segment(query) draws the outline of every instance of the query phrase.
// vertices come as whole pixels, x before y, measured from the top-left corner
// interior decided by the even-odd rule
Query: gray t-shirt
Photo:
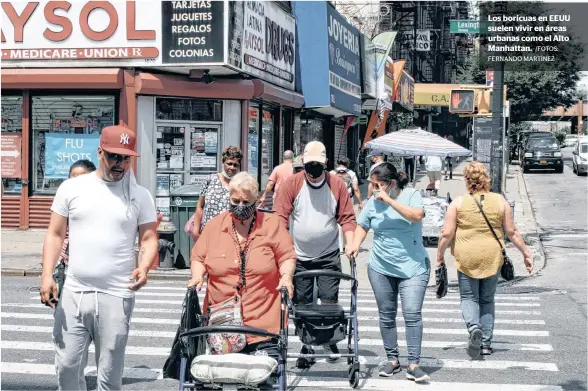
[[[294,240],[296,252],[298,259],[302,261],[313,260],[339,249],[339,230],[336,217],[337,207],[337,201],[325,180],[315,188],[305,181],[300,192],[294,202],[294,207],[291,216],[290,231]]]
[[[69,264],[65,287],[75,292],[96,291],[126,298],[133,297],[134,293],[127,288],[131,284],[129,278],[135,267],[135,240],[139,226],[157,221],[155,206],[152,198],[147,189],[137,185],[133,187],[130,209],[127,199],[123,194],[123,181],[113,182],[105,182],[93,173],[66,180],[59,187],[51,208],[52,211],[69,219]]]

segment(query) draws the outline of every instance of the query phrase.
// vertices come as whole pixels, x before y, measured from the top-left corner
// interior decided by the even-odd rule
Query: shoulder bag
[[[499,244],[500,245],[503,257],[503,264],[500,271],[502,278],[507,281],[510,281],[514,279],[514,267],[511,260],[507,256],[505,249],[497,235],[495,231],[487,217],[480,202],[471,194],[470,194],[476,203],[494,237]]]
[[[239,255],[241,263],[240,268],[240,281],[236,288],[236,294],[220,303],[213,305],[209,305],[207,309],[206,326],[218,326],[223,325],[240,326],[244,326],[241,296],[241,290],[245,285],[245,267],[247,255],[251,239],[251,232],[256,220],[255,216],[250,224],[247,238],[244,247],[239,243],[237,234],[233,221],[233,239]],[[216,333],[208,335],[207,340],[211,354],[220,354],[237,353],[244,349],[247,343],[245,334],[239,333]]]

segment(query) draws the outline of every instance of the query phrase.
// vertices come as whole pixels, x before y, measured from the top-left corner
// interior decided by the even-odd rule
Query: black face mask
[[[324,165],[320,163],[316,162],[309,162],[304,165],[305,172],[312,178],[315,179],[319,178],[323,173],[325,169]]]
[[[237,205],[230,203],[229,206],[231,212],[236,219],[240,221],[245,221],[252,217],[255,211],[256,207],[255,203],[248,205]]]

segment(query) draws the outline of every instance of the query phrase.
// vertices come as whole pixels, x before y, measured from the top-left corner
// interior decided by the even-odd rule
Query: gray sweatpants
[[[135,298],[123,298],[99,292],[83,292],[79,293],[64,289],[55,311],[55,321],[53,335],[56,353],[55,361],[59,390],[87,390],[84,371],[87,364],[90,341],[95,343],[95,358],[97,365],[97,390],[121,390],[125,351],[129,333],[131,316],[134,306]]]

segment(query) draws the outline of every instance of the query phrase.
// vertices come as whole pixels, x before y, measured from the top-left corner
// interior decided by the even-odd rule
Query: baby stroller
[[[286,363],[287,345],[287,327],[286,322],[288,293],[282,288],[282,308],[279,334],[270,333],[264,330],[245,326],[203,326],[186,330],[179,335],[182,345],[179,372],[179,390],[266,390],[273,390],[286,391],[287,385]],[[200,354],[195,357],[191,355],[195,343],[205,344],[205,336],[214,333],[236,333],[256,336],[269,337],[278,344],[278,361],[268,356],[251,356],[246,354],[236,353],[221,355]],[[271,380],[276,379],[275,384]]]
[[[299,272],[294,275],[295,281],[302,279],[313,279],[314,283],[313,294],[313,300],[311,304],[291,304],[290,309],[290,318],[295,326],[296,333],[303,344],[314,346],[334,344],[347,339],[347,353],[338,355],[347,358],[348,368],[348,379],[351,387],[357,388],[359,384],[359,373],[360,369],[358,346],[357,286],[355,258],[351,257],[350,261],[351,271],[350,275],[334,271],[322,270],[315,270]],[[318,295],[317,280],[318,276],[334,277],[351,282],[351,304],[348,312],[339,304],[317,304]],[[329,358],[331,354],[289,354],[288,357],[295,358]]]

